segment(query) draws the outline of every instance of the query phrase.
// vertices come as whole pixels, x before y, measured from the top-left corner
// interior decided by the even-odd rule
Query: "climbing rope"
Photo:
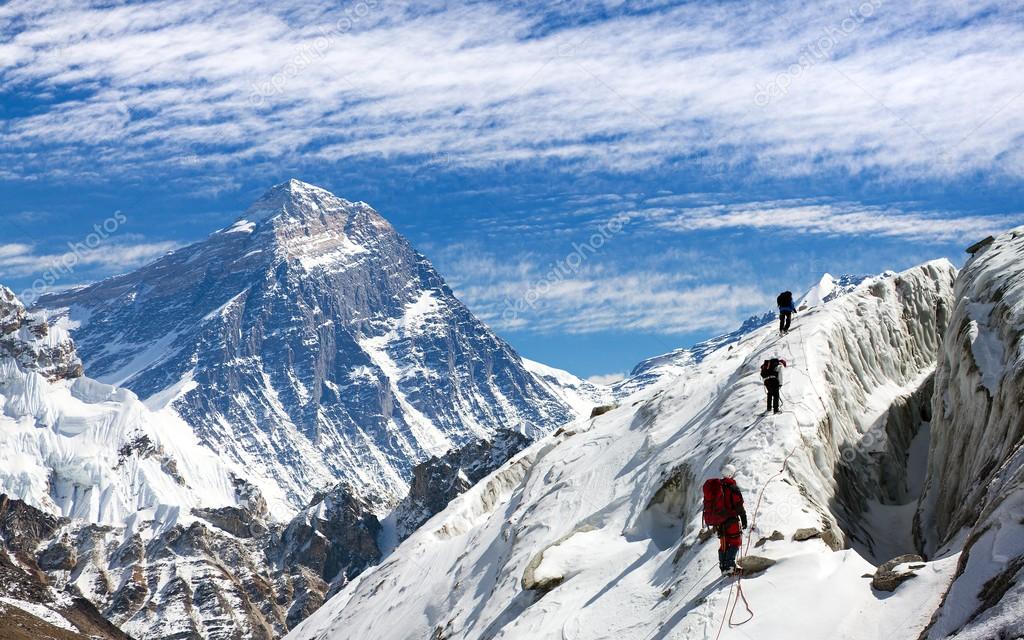
[[[742,573],[740,573],[730,589],[722,619],[715,639],[719,640],[727,619],[729,622],[729,628],[733,628],[745,624],[753,619],[755,615],[742,589]],[[751,520],[747,529],[747,541],[740,558],[748,556],[752,539],[751,535],[755,527],[760,507],[767,487],[776,479],[784,474],[787,470],[789,461],[796,451],[800,444],[793,446],[785,458],[781,469],[764,483],[760,489]],[[748,614],[747,618],[739,622],[734,622],[735,612],[740,600],[742,600]],[[773,431],[775,427],[775,420],[773,416]],[[734,601],[733,597],[733,591],[737,593]]]
[[[741,626],[751,621],[755,616],[742,588],[742,573],[740,573],[730,587],[719,627],[714,640],[719,640],[724,629],[727,619],[730,628]],[[772,482],[786,473],[790,460],[801,443],[796,443],[790,450],[784,459],[781,469],[764,483],[759,492],[747,531],[747,539],[738,560],[749,555],[749,550],[753,540],[752,534],[756,526],[760,508],[767,488]],[[795,364],[796,356],[788,340],[783,342],[794,362],[793,369],[803,374],[808,380],[814,393],[827,413],[828,407],[809,373]],[[809,362],[806,343],[803,337],[802,326],[798,325],[795,330],[804,355],[804,362]],[[743,621],[735,622],[735,612],[741,600],[748,615]],[[772,431],[776,430],[776,417],[772,416]],[[690,594],[697,585],[695,585],[684,594],[684,598]],[[797,400],[794,404],[807,406],[803,400]],[[759,347],[770,339],[771,333],[759,345]],[[801,431],[800,432],[801,442],[805,439]],[[797,419],[798,432],[800,425]],[[702,578],[707,575],[707,571]]]

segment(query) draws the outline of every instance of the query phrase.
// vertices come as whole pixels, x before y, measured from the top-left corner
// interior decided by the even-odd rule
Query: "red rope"
[[[732,609],[729,616],[729,627],[732,628],[745,624],[754,618],[754,613],[751,609],[749,604],[743,592],[741,582],[742,578],[742,574],[737,578],[736,585],[737,593],[738,597],[733,603]],[[746,620],[738,623],[733,622],[735,611],[740,599],[742,599],[749,616]]]

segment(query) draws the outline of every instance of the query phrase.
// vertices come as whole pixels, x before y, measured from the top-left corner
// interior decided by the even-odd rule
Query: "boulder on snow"
[[[845,544],[841,536],[835,532],[837,531],[831,527],[827,527],[821,532],[820,536],[827,546],[834,551],[842,550],[845,546]]]
[[[545,554],[551,552],[578,534],[588,533],[597,529],[591,525],[585,524],[549,545],[534,556],[527,566],[521,579],[521,585],[524,591],[535,591],[543,595],[559,586],[567,577],[563,574],[564,568],[560,571],[552,571],[553,567],[546,567],[542,571],[541,566],[545,559]]]
[[[917,575],[912,570],[895,570],[900,565],[914,563],[922,563],[923,559],[921,556],[910,554],[899,556],[890,560],[878,567],[872,579],[872,587],[877,590],[882,591],[892,592],[903,582]]]
[[[742,571],[744,576],[755,574],[761,572],[774,565],[777,561],[769,558],[757,556],[745,556],[740,558],[736,561],[737,565]]]
[[[784,539],[784,535],[778,530],[774,530],[770,536],[761,538],[756,542],[754,546],[758,548],[764,546],[767,542],[772,541],[780,541]]]
[[[602,415],[616,408],[616,405],[601,405],[593,408],[591,413],[590,418],[594,418],[598,416]]]
[[[810,527],[808,528],[800,528],[793,534],[792,539],[794,541],[805,541],[811,539],[816,538],[821,536],[821,532],[818,528]]]
[[[971,245],[965,249],[965,252],[973,256],[975,254],[985,247],[994,243],[995,239],[991,234],[985,238]]]

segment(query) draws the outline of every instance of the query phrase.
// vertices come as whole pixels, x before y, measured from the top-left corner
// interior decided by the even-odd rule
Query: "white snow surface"
[[[800,314],[788,336],[779,337],[774,326],[763,327],[688,367],[684,376],[663,376],[604,415],[577,423],[535,443],[454,501],[403,543],[379,566],[366,572],[289,634],[289,640],[395,639],[418,638],[543,640],[709,638],[917,638],[937,607],[958,563],[955,553],[937,557],[891,594],[875,592],[866,578],[876,567],[850,549],[833,551],[822,538],[791,542],[793,531],[807,526],[828,530],[838,548],[846,539],[833,512],[841,445],[856,446],[884,414],[884,405],[915,390],[933,369],[941,335],[936,310],[951,299],[954,268],[944,260],[864,283],[850,294]],[[700,484],[728,462],[736,466],[751,522],[744,549],[779,562],[765,572],[741,581],[717,581],[717,543],[698,544]],[[790,363],[783,413],[763,417],[764,393],[757,373],[761,360],[779,351]],[[526,577],[553,587],[545,594],[523,590]],[[785,537],[756,549],[750,543],[777,530]],[[733,610],[739,585],[755,616],[748,621],[742,602]]]
[[[611,387],[592,383],[582,379],[567,371],[546,365],[526,358],[521,358],[526,369],[537,377],[577,413],[581,416],[588,416],[595,406],[607,404],[613,401],[613,393]]]
[[[994,305],[990,303],[967,303],[967,310],[970,320],[968,327],[968,333],[973,357],[976,364],[981,373],[981,383],[988,391],[990,396],[996,395],[1005,371],[1003,346],[1000,335],[989,325],[989,318],[993,309]]]
[[[185,510],[201,506],[213,507],[236,504],[230,471],[213,452],[198,444],[192,430],[171,411],[153,413],[130,392],[86,378],[49,383],[37,373],[20,369],[11,359],[0,361],[0,490],[50,514],[104,524],[123,525],[127,518],[140,510],[172,506]],[[147,438],[155,454],[122,453],[122,447]],[[182,482],[168,471],[171,460]]]
[[[14,598],[4,597],[0,597],[0,604],[16,607],[21,610],[58,628],[77,633],[80,631],[64,617],[56,612],[52,609],[42,605]],[[0,608],[0,615],[4,614],[2,608]]]
[[[826,297],[834,291],[836,285],[832,274],[825,273],[817,285],[813,287],[801,297],[797,304],[797,308],[808,307],[815,307],[823,304]]]

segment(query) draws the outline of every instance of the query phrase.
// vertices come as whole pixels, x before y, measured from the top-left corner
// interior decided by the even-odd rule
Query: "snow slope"
[[[908,486],[909,450],[923,423],[909,411],[930,382],[945,325],[941,310],[950,305],[955,269],[943,261],[866,281],[849,294],[801,314],[789,336],[779,338],[773,326],[760,328],[705,356],[681,377],[666,376],[622,401],[617,409],[558,431],[531,446],[454,501],[396,549],[383,564],[365,573],[287,636],[292,640],[367,638],[497,639],[692,638],[915,638],[926,625],[955,569],[955,554],[926,563],[893,593],[875,592],[866,578],[876,567],[852,547],[873,549],[868,522],[871,505],[908,499],[888,486]],[[728,462],[736,465],[752,522],[747,545],[778,531],[782,537],[748,549],[779,563],[739,584],[755,616],[742,626],[731,626],[747,617],[743,604],[732,610],[739,587],[735,581],[717,581],[716,543],[698,543],[700,484]],[[762,417],[763,391],[757,372],[760,361],[777,353],[790,361],[782,414]],[[797,530],[813,528],[817,533],[805,542],[792,539]]]
[[[643,361],[634,367],[627,378],[613,385],[612,392],[617,397],[628,396],[648,387],[664,377],[675,377],[688,375],[693,365],[700,363],[708,354],[733,344],[752,332],[776,321],[778,317],[777,311],[769,311],[762,314],[753,316],[744,321],[739,328],[726,334],[714,337],[692,346],[678,349]],[[837,279],[826,273],[819,282],[801,296],[797,305],[803,311],[816,307],[848,293],[867,280],[867,276],[842,275]]]
[[[544,383],[558,396],[580,416],[588,416],[593,408],[611,402],[613,395],[612,389],[607,386],[595,384],[582,379],[566,371],[524,358],[522,360],[524,367]]]

